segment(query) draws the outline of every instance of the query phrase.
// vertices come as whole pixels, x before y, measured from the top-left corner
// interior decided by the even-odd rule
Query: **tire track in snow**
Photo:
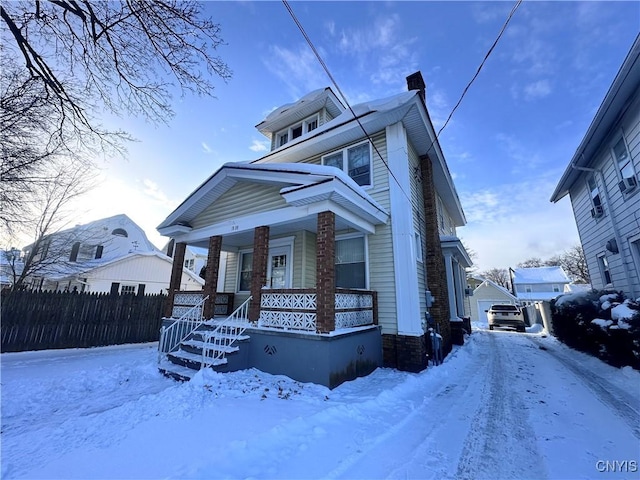
[[[514,334],[502,333],[487,333],[479,332],[475,334],[488,335],[491,344],[490,349],[492,353],[484,371],[484,384],[481,395],[480,405],[476,412],[469,432],[464,442],[455,477],[461,480],[484,478],[498,479],[503,478],[519,479],[524,477],[542,479],[548,476],[540,464],[535,439],[535,434],[527,418],[524,403],[518,392],[508,387],[509,375],[516,375],[514,367],[522,360],[514,358],[503,359],[508,353],[502,342],[515,342]]]
[[[535,345],[544,350],[572,373],[588,388],[594,393],[596,397],[626,423],[630,426],[633,435],[640,440],[640,406],[628,394],[584,366],[577,363],[548,344],[533,338],[529,338]]]

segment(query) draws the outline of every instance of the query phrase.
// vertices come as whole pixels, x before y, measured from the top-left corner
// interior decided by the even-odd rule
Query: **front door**
[[[270,249],[267,276],[267,284],[269,288],[280,289],[291,288],[291,280],[290,266],[291,257],[289,245],[284,247],[278,247]]]

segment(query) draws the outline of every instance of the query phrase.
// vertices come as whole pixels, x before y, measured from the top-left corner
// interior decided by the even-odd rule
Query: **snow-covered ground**
[[[200,373],[189,383],[179,384],[157,373],[155,344],[123,346],[78,350],[1,354],[2,412],[2,478],[92,479],[337,478],[481,479],[515,478],[519,479],[640,478],[640,374],[628,368],[616,369],[583,354],[571,350],[540,332],[518,333],[480,328],[442,364],[415,375],[384,368],[333,390],[251,370],[228,374]]]

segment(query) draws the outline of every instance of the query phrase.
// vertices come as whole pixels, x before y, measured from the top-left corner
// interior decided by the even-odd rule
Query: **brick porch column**
[[[179,290],[181,282],[186,248],[186,243],[179,242],[175,246],[173,256],[172,270],[171,275],[167,301],[166,299],[164,316],[168,318],[171,317],[174,303],[175,291]]]
[[[254,234],[253,258],[252,265],[251,290],[252,299],[249,306],[249,321],[258,321],[260,313],[261,297],[262,287],[266,285],[267,279],[267,269],[269,245],[269,226],[255,227]]]
[[[425,242],[426,252],[427,284],[435,300],[429,311],[440,328],[440,333],[443,338],[443,351],[446,356],[451,350],[450,315],[447,277],[445,267],[445,261],[440,240],[438,224],[437,206],[432,163],[428,155],[419,158],[422,176],[423,197],[426,228]]]
[[[328,211],[318,213],[317,222],[317,260],[316,264],[317,316],[316,328],[319,333],[327,333],[335,330],[335,213]]]
[[[222,243],[222,236],[212,236],[209,240],[207,264],[206,263],[205,283],[203,290],[203,295],[209,297],[204,306],[203,314],[205,319],[213,318],[215,313],[215,304],[219,267],[220,255]]]

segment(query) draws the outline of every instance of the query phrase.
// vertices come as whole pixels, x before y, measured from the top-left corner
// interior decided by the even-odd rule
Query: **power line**
[[[478,76],[481,70],[502,36],[511,19],[523,0],[517,0],[516,4],[512,8],[497,37],[485,55],[475,74],[464,89],[458,101],[452,110],[444,124],[437,133],[436,138],[438,137],[442,131],[447,125],[456,110],[461,103],[467,92]]]
[[[366,137],[385,166],[389,173],[393,178],[404,195],[411,204],[411,199],[404,190],[402,186],[389,167],[387,163],[380,153],[378,149],[368,133],[362,124],[344,95],[313,43],[307,34],[304,28],[297,18],[287,0],[282,0],[287,10],[310,47],[339,94],[363,132]]]

